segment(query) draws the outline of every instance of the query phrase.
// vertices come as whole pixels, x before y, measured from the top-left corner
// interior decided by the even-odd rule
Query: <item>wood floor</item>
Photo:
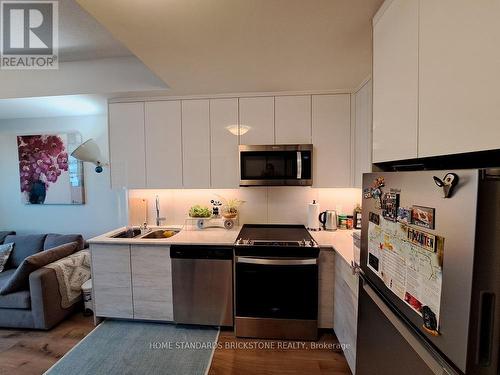
[[[333,334],[323,334],[320,340],[314,343],[245,339],[235,338],[233,331],[221,331],[219,338],[219,347],[215,350],[209,375],[292,375],[296,374],[321,375],[349,375],[350,371],[341,350],[334,345],[339,343]],[[94,328],[92,318],[83,317],[80,312],[72,316],[50,331],[44,331],[0,329],[0,375],[38,375],[42,374],[75,345],[87,335]]]
[[[51,330],[47,331],[0,329],[0,375],[38,375],[42,374],[75,345],[85,337],[88,333],[94,329],[93,320],[91,317],[84,317],[82,313],[76,313]]]
[[[333,334],[323,334],[320,340],[314,343],[298,343],[295,348],[287,345],[291,345],[295,342],[245,339],[235,338],[233,331],[221,331],[219,338],[219,345],[214,354],[211,367],[208,375],[227,375],[231,374],[246,375],[292,375],[296,374],[321,375],[351,374],[341,349],[336,349],[334,345],[339,343]],[[319,344],[326,347],[318,348]],[[267,344],[267,348],[262,346]]]

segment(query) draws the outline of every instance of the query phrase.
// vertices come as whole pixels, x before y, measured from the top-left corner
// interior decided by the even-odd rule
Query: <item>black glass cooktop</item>
[[[273,256],[316,256],[319,252],[318,246],[307,230],[304,225],[280,225],[258,224],[245,224],[242,228],[235,243],[236,255]]]
[[[304,225],[286,225],[254,224],[244,224],[239,234],[238,239],[240,238],[257,242],[258,241],[285,242],[301,241],[306,240],[312,240],[312,238]]]

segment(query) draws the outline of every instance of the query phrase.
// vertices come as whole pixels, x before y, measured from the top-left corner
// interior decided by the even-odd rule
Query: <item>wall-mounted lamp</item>
[[[230,125],[226,127],[226,128],[229,132],[236,136],[241,135],[239,136],[246,134],[251,128],[250,126],[244,125]]]
[[[96,167],[95,169],[96,173],[101,173],[103,170],[103,164],[104,166],[108,165],[101,162],[102,158],[100,150],[96,143],[92,138],[83,143],[71,153],[71,156],[75,158],[80,161],[93,163]]]

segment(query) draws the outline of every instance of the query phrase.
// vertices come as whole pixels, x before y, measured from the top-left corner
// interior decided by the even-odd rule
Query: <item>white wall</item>
[[[219,199],[217,193],[229,199],[235,197],[246,201],[240,211],[240,224],[249,223],[307,224],[307,205],[315,199],[320,205],[321,211],[328,209],[336,209],[339,213],[352,214],[355,205],[361,203],[361,189],[351,188],[322,188],[296,187],[250,187],[237,189],[182,189],[160,190],[129,190],[129,198],[142,198],[148,200],[148,223],[153,226],[155,222],[155,195],[159,195],[161,208],[160,216],[166,217],[166,225],[184,224],[189,209],[194,203],[211,207],[210,199]],[[130,223],[136,225],[141,223]]]
[[[84,181],[86,193],[86,203],[80,206],[64,205],[26,205],[21,202],[16,135],[25,134],[39,134],[57,132],[70,132],[77,131],[82,134],[82,139],[94,138],[99,145],[106,161],[109,160],[107,124],[107,116],[97,116],[67,117],[29,119],[0,120],[0,230],[14,230],[20,233],[42,233],[46,232],[65,233],[80,233],[88,238],[126,224],[126,195],[124,191],[111,191],[109,169],[105,168],[103,174],[96,174],[92,165],[84,162]]]

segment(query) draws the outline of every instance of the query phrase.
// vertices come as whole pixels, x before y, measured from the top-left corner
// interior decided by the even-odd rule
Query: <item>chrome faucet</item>
[[[166,217],[160,217],[160,204],[159,197],[160,196],[156,195],[155,205],[156,213],[156,226],[160,226],[161,222],[166,220]]]

